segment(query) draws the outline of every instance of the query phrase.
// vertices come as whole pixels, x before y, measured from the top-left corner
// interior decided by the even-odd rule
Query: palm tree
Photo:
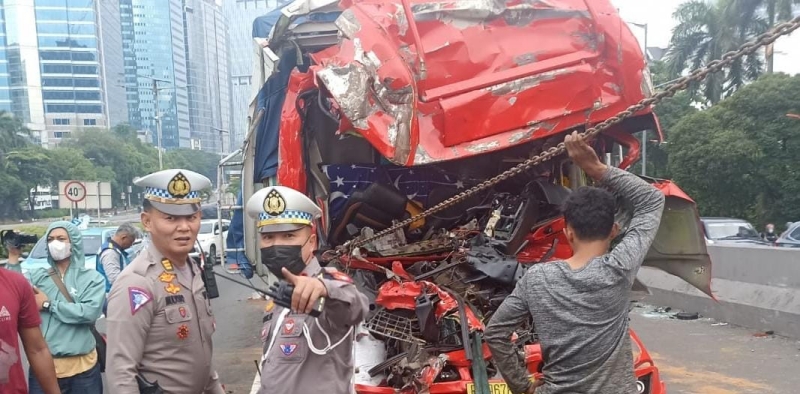
[[[713,2],[701,0],[693,0],[680,5],[672,16],[679,22],[673,29],[670,45],[667,55],[667,63],[671,76],[678,76],[688,69],[700,68],[717,59],[727,52],[734,50],[757,35],[767,30],[767,22],[756,13],[745,19],[741,16],[742,8],[737,6],[741,0],[717,0]],[[734,92],[747,82],[755,79],[763,73],[763,61],[759,54],[751,54],[734,62],[729,69],[719,73],[712,74],[703,82],[690,87],[690,91],[693,97],[697,97],[699,90],[707,102],[713,105]]]
[[[796,6],[800,5],[800,0],[734,0],[734,6],[737,10],[737,14],[744,20],[759,16],[766,19],[767,24],[770,29],[779,23],[791,20]],[[773,73],[774,67],[773,43],[765,47],[765,54],[767,66],[767,73]]]

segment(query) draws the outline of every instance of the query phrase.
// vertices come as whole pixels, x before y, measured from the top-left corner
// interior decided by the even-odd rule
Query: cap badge
[[[170,181],[168,185],[168,191],[173,197],[180,198],[184,198],[189,194],[191,190],[191,186],[187,178],[179,171]]]
[[[263,208],[266,213],[272,216],[277,216],[281,214],[285,211],[286,207],[286,203],[284,199],[278,191],[273,189],[274,190],[270,191],[264,201]]]

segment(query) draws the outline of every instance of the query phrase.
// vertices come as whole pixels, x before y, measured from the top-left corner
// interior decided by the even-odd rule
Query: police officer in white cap
[[[260,232],[261,260],[272,274],[294,286],[291,298],[291,309],[279,306],[270,298],[267,303],[262,332],[264,347],[261,362],[261,386],[259,394],[306,394],[324,391],[328,394],[349,394],[354,392],[353,383],[354,365],[353,352],[355,328],[362,322],[368,311],[368,301],[365,295],[361,294],[347,275],[332,268],[321,268],[313,254],[318,242],[312,228],[312,221],[320,217],[321,211],[306,195],[287,187],[271,186],[260,190],[249,199],[246,206],[247,214],[256,219]],[[321,314],[315,317],[308,313],[321,304]]]
[[[155,392],[156,385],[166,394],[225,394],[212,366],[212,335],[216,329],[210,302],[203,283],[201,270],[189,258],[189,254],[194,248],[200,225],[200,191],[211,186],[209,178],[195,172],[181,169],[172,169],[157,172],[135,180],[133,184],[146,188],[141,221],[150,238],[149,244],[123,271],[114,283],[109,294],[109,313],[107,319],[108,353],[107,380],[113,384],[115,394],[138,394],[142,392]]]

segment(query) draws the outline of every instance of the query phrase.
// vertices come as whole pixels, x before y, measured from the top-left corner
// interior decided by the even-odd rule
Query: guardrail
[[[647,301],[656,305],[673,307],[758,331],[773,331],[777,334],[800,339],[800,249],[709,245],[708,249],[712,260],[712,290],[718,301],[716,302],[676,277],[654,269],[642,268],[638,277],[652,292]]]

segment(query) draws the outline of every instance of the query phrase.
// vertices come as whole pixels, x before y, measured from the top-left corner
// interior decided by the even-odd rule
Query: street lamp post
[[[646,128],[642,133],[642,166],[641,175],[646,177],[647,153],[647,139],[648,131]],[[644,29],[644,56],[646,64],[649,64],[647,45],[648,43],[648,27],[647,23],[642,24],[638,23],[630,23],[633,25]]]
[[[228,130],[222,129],[215,127],[212,126],[212,129],[219,132],[220,138],[220,155],[224,157],[224,141],[223,134],[228,134],[231,132]]]

